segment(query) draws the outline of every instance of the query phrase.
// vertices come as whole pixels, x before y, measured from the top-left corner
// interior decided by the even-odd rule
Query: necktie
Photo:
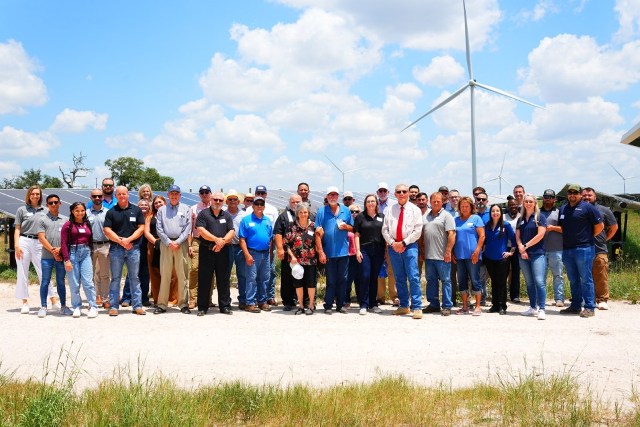
[[[396,233],[396,241],[399,242],[403,240],[403,224],[404,210],[404,206],[400,206],[400,211],[398,219],[398,223]]]

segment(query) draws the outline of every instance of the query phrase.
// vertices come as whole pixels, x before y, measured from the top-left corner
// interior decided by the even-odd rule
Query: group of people
[[[148,184],[140,187],[138,205],[130,203],[128,189],[105,177],[100,188],[92,190],[90,203],[73,202],[68,218],[60,213],[60,197],[49,193],[44,211],[42,188],[35,186],[28,188],[24,205],[17,210],[15,224],[15,256],[18,263],[16,297],[23,302],[21,313],[28,314],[28,269],[32,262],[40,280],[40,318],[52,310],[79,318],[83,313],[80,286],[85,290],[89,319],[97,316],[100,305],[111,316],[118,316],[120,308],[130,306],[136,315],[145,315],[153,300],[153,314],[161,315],[174,306],[186,315],[196,308],[198,317],[206,315],[212,306],[212,290],[217,287],[217,305],[221,314],[233,314],[229,280],[235,267],[238,286],[238,309],[257,314],[276,306],[276,259],[280,260],[280,294],[284,310],[307,315],[315,313],[318,276],[323,270],[326,280],[323,313],[348,313],[354,287],[360,314],[382,313],[380,306],[388,301],[396,307],[391,313],[421,319],[424,313],[451,314],[460,292],[461,304],[455,314],[481,315],[487,299],[487,283],[490,278],[492,307],[488,311],[506,315],[508,297],[519,303],[521,271],[526,284],[530,307],[520,314],[545,319],[547,266],[552,271],[555,306],[565,306],[563,268],[571,283],[571,304],[560,313],[592,317],[596,308],[608,309],[607,243],[617,231],[616,219],[609,209],[596,203],[595,190],[572,185],[568,187],[567,202],[558,208],[555,191],[545,190],[540,208],[536,197],[517,185],[504,213],[498,203],[488,207],[488,195],[482,187],[473,188],[473,199],[443,186],[428,196],[415,185],[396,184],[393,200],[387,183],[380,182],[375,193],[366,195],[360,208],[351,192],[344,192],[341,203],[338,187],[328,187],[324,204],[317,206],[309,200],[309,184],[301,182],[282,213],[267,201],[267,187],[260,185],[241,199],[237,191],[213,192],[207,184],[199,188],[200,202],[192,207],[182,203],[180,186],[170,185],[165,196],[154,195]],[[426,278],[426,307],[422,307],[421,275]],[[71,308],[66,305],[65,274],[71,291]],[[121,283],[124,264],[128,268],[124,288]],[[56,272],[56,289],[50,283],[54,267]]]

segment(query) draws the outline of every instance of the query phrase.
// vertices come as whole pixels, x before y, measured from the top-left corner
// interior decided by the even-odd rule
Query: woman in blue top
[[[462,309],[457,312],[457,314],[469,314],[468,301],[468,277],[471,278],[472,286],[472,290],[475,296],[476,303],[473,315],[478,316],[482,313],[480,304],[481,298],[482,285],[480,280],[481,250],[483,246],[485,237],[484,228],[484,224],[481,218],[475,214],[476,210],[475,206],[470,197],[466,196],[460,199],[458,207],[459,212],[459,216],[455,218],[456,230],[456,241],[454,247],[454,255],[453,260],[457,265],[457,275],[460,293],[462,297],[463,305]]]
[[[520,266],[525,280],[530,301],[530,307],[520,314],[526,316],[536,316],[540,320],[545,320],[546,282],[546,263],[544,245],[544,237],[547,225],[546,218],[540,214],[536,199],[532,194],[525,194],[523,201],[523,207],[521,219],[517,221],[516,240],[520,258]]]
[[[498,312],[502,315],[506,314],[507,304],[507,289],[506,284],[510,262],[510,258],[515,251],[515,233],[510,223],[504,221],[501,208],[497,204],[493,204],[490,208],[490,220],[485,226],[485,237],[483,259],[489,275],[491,279],[492,289],[492,306],[489,312]],[[512,249],[507,249],[509,245]]]

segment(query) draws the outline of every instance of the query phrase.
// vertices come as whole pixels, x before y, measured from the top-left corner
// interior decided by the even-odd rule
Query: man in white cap
[[[354,203],[355,203],[355,199],[352,192],[350,191],[345,191],[343,194],[343,202],[344,206],[349,207]]]
[[[246,214],[245,210],[239,208],[240,201],[239,195],[235,189],[230,189],[226,196],[227,212],[231,215],[235,232],[232,239],[229,251],[229,260],[228,275],[230,276],[234,263],[238,287],[238,295],[239,309],[243,311],[246,307],[246,264],[242,250],[239,243],[239,239],[238,235],[240,223],[242,219]]]
[[[398,307],[399,303],[392,266],[388,254],[388,250],[385,250],[385,257],[378,281],[377,301],[381,304],[386,304],[387,283],[388,281],[388,293],[393,305]],[[379,182],[377,191],[378,203],[378,213],[383,214],[386,208],[396,203],[396,201],[388,199],[389,193],[389,185],[385,182]]]
[[[198,289],[199,259],[199,251],[200,235],[195,225],[197,216],[201,211],[210,207],[211,205],[211,188],[207,185],[202,185],[199,190],[200,202],[191,207],[191,220],[192,228],[191,235],[189,239],[189,256],[191,259],[191,266],[189,274],[189,308],[191,309],[195,308],[197,303]],[[214,286],[211,286],[212,291]]]

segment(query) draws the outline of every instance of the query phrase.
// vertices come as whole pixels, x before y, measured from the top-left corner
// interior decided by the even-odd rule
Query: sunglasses
[[[103,198],[103,195],[91,195],[91,198]]]
[[[113,184],[102,184],[103,187],[112,187],[115,185]]]
[[[258,195],[264,195],[268,193],[265,192],[259,191],[254,194]]]
[[[575,191],[568,191],[567,194],[572,195],[576,195],[580,194],[579,192]]]
[[[354,210],[350,212],[353,214],[359,214],[360,212],[360,210]]]
[[[244,202],[245,203],[253,203],[253,199],[246,199],[245,197]]]
[[[543,199],[548,199],[546,200],[550,199],[554,199],[556,197],[552,196],[550,196],[546,195],[548,196],[543,196]]]
[[[208,191],[204,190],[206,191],[200,191],[199,194],[202,195],[209,194],[212,192]]]
[[[484,202],[488,200],[487,198],[476,198],[477,201]]]
[[[212,198],[213,203],[214,202],[218,202],[221,203],[225,201],[222,199],[216,198]]]
[[[240,200],[237,198],[227,198],[227,202],[237,202]]]
[[[262,202],[255,202],[254,205],[256,207],[262,207],[266,205]]]
[[[394,192],[397,194],[404,194],[408,193],[408,190],[398,190]]]
[[[60,203],[60,201],[50,201],[46,203],[51,206],[56,205]]]

